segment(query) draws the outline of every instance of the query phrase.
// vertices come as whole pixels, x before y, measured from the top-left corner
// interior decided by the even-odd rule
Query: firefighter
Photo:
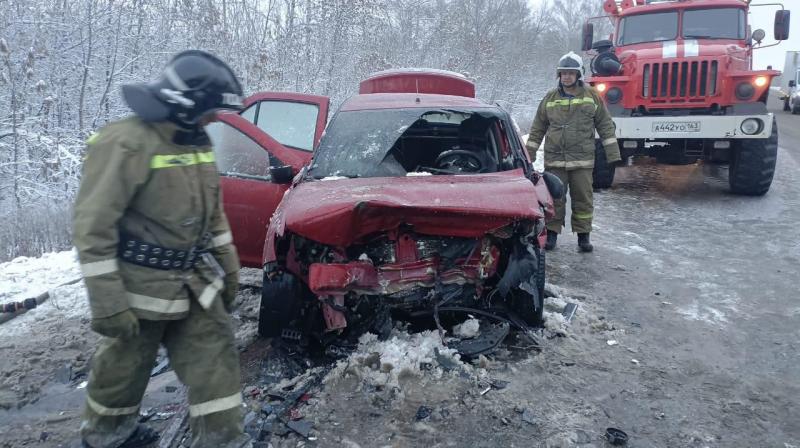
[[[560,58],[557,69],[558,87],[550,91],[540,103],[530,131],[526,146],[533,161],[545,135],[544,160],[545,170],[557,175],[562,181],[572,201],[571,229],[578,233],[578,249],[583,252],[591,252],[593,247],[590,241],[593,213],[593,169],[595,161],[595,128],[599,135],[608,163],[617,163],[621,160],[619,148],[615,135],[615,125],[600,96],[592,89],[581,81],[582,71],[582,58],[572,51]],[[556,218],[547,223],[547,250],[554,249],[565,220],[565,195],[555,201]]]
[[[218,109],[241,109],[242,88],[230,67],[209,53],[193,50],[179,53],[167,64],[159,81],[122,86],[123,97],[135,115],[108,125],[89,138],[82,179],[74,209],[74,240],[89,297],[92,329],[104,337],[94,355],[80,431],[82,447],[130,447],[148,445],[160,436],[153,430],[138,423],[140,405],[160,344],[164,345],[177,376],[188,388],[191,447],[238,447],[252,444],[243,430],[239,361],[229,316],[237,290],[240,265],[220,199],[219,177],[204,126]]]

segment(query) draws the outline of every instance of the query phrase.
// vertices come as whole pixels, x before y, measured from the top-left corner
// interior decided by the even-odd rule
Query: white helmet
[[[577,54],[571,51],[570,52],[561,57],[556,68],[557,72],[561,70],[574,70],[578,72],[578,77],[580,78],[582,73],[583,67],[582,58]]]

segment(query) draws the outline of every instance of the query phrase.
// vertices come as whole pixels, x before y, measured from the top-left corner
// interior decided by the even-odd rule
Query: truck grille
[[[708,61],[678,62],[645,64],[643,69],[642,90],[643,97],[675,102],[690,101],[702,101],[705,97],[715,95],[717,91],[718,81],[718,61]]]

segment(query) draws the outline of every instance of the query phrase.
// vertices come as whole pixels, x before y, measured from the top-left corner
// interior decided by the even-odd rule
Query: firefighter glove
[[[224,289],[222,292],[222,296],[224,307],[229,314],[235,310],[235,304],[236,294],[238,290],[239,282],[239,276],[238,271],[226,275],[224,279]]]
[[[96,332],[104,336],[112,338],[129,339],[139,335],[139,320],[132,310],[128,309],[119,313],[103,318],[93,318],[91,321],[91,329]]]

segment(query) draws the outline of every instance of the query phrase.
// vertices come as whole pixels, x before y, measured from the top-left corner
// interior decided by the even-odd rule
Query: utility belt
[[[169,248],[143,241],[126,234],[121,233],[118,248],[118,256],[122,261],[141,266],[163,270],[188,270],[193,268],[202,261],[210,259],[216,262],[206,249],[207,245],[211,238],[211,233],[206,233],[199,244],[187,250]]]

